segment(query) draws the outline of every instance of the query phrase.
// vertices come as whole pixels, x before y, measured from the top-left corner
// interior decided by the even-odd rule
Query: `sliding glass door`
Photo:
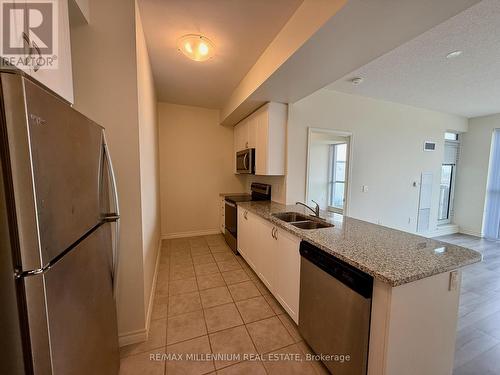
[[[489,171],[487,190],[485,215],[484,230],[484,234],[486,238],[495,239],[500,239],[500,129],[496,129],[493,135],[492,150],[490,162]]]

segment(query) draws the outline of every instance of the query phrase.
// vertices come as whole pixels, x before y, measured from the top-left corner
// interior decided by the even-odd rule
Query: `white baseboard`
[[[220,229],[212,229],[210,230],[190,231],[173,233],[167,234],[162,234],[161,238],[164,239],[170,239],[179,238],[192,237],[206,235],[220,234]]]
[[[152,313],[154,303],[154,299],[158,274],[161,252],[161,238],[158,242],[158,246],[157,255],[155,263],[155,268],[149,301],[147,310],[146,319],[146,328],[138,330],[129,332],[119,335],[119,347],[138,343],[143,342],[147,340],[149,336],[149,332]]]
[[[121,347],[137,343],[143,342],[147,340],[148,334],[147,330],[145,328],[139,330],[128,332],[120,335],[119,338],[119,346]]]
[[[150,294],[147,314],[146,323],[146,330],[148,334],[148,338],[149,336],[149,331],[154,302],[154,298],[156,290],[157,280],[161,254],[161,237],[158,242],[157,256],[156,258],[155,267],[152,285]]]
[[[460,233],[472,236],[481,238],[484,237],[483,234],[477,232],[472,230],[469,230],[465,228],[460,227],[459,232]]]
[[[426,237],[430,237],[429,238],[447,235],[456,234],[454,233],[459,233],[459,225],[450,224],[449,225],[445,225],[439,226],[433,231],[430,232],[426,234]]]

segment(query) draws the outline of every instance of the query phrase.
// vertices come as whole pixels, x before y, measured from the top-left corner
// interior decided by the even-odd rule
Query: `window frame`
[[[441,163],[441,167],[444,165],[452,165],[451,179],[451,183],[449,195],[448,212],[448,218],[444,219],[439,219],[439,206],[438,210],[437,226],[452,224],[454,215],[454,202],[455,186],[457,170],[459,161],[457,154],[457,158],[455,163]],[[457,144],[460,150],[460,134],[452,132],[444,132],[447,133],[451,133],[456,135],[456,140],[446,139],[445,137],[444,146],[446,148],[446,143]]]
[[[448,194],[448,202],[447,217],[443,219],[439,219],[439,211],[438,214],[438,225],[450,224],[452,222],[453,212],[454,212],[453,208],[454,188],[455,184],[456,166],[458,165],[454,164],[446,163],[442,163],[441,167],[446,166],[451,166],[451,170],[450,187]]]
[[[344,143],[336,143],[330,145],[329,166],[329,172],[327,192],[328,196],[328,204],[327,209],[328,211],[343,214],[345,209],[347,188],[348,171],[349,147],[349,143],[348,142]],[[342,207],[333,206],[333,197],[335,190],[335,185],[342,183],[344,188],[344,192],[343,203]],[[345,161],[337,161],[337,153],[336,148],[340,145],[345,145],[346,149]],[[335,170],[336,172],[336,164],[343,163],[344,165],[344,180],[337,180]]]

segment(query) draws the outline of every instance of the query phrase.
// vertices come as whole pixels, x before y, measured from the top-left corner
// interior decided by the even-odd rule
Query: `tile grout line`
[[[210,352],[214,355],[212,345],[210,339],[208,328],[206,320],[205,310],[203,309],[203,305],[199,288],[198,279],[196,273],[196,269],[195,272],[195,277],[197,288],[198,293],[200,296],[200,306],[202,307],[203,321],[205,326],[207,339],[209,344]],[[211,362],[215,372],[216,370],[215,361],[214,361],[212,357]],[[191,258],[193,258],[192,253],[192,248],[190,252]]]
[[[201,310],[203,315],[204,322],[207,334],[198,336],[185,340],[178,341],[169,345],[175,345],[201,337],[207,336],[209,342],[210,350],[213,352],[212,344],[210,338],[210,334],[221,332],[225,330],[243,326],[258,354],[257,348],[253,339],[246,325],[272,318],[277,317],[280,323],[291,337],[291,335],[288,329],[279,318],[279,314],[271,307],[260,288],[256,285],[256,281],[248,273],[244,266],[246,265],[253,275],[253,271],[241,257],[241,260],[245,263],[239,262],[238,255],[234,255],[239,266],[239,269],[231,270],[222,272],[217,261],[211,252],[210,245],[207,244],[219,272],[214,272],[213,274],[220,274],[225,286],[229,293],[232,302],[222,304],[205,308],[202,305],[199,285],[198,276],[206,276],[211,274],[203,275],[197,275],[194,264],[191,245],[189,242],[189,257],[194,273],[194,277],[196,285],[196,291],[200,297]],[[205,312],[208,309],[233,303],[243,324],[238,326],[221,329],[209,333]],[[264,298],[264,300],[273,313],[272,317],[267,317],[246,323],[237,304],[239,302],[247,301],[259,297]],[[246,283],[250,280],[257,289],[260,295],[242,299],[238,301],[235,300],[228,286]],[[222,275],[225,272],[239,271],[241,268],[249,278],[249,280],[245,280],[230,284],[226,280]],[[169,313],[171,305],[169,297],[192,293],[192,291],[170,295],[170,293],[166,294],[168,299],[167,303],[166,330],[166,335],[164,348],[167,352],[168,332],[168,325]],[[170,282],[191,279],[190,277],[174,280],[170,280],[171,275],[172,257],[170,245],[168,247],[168,286],[167,290],[170,291]],[[160,346],[156,348],[152,348],[122,357],[123,358],[138,354],[143,354],[149,351],[157,350],[163,348]],[[262,353],[262,355],[283,349],[292,345],[299,345],[295,341],[294,343]],[[268,371],[261,359],[258,361],[268,375]],[[222,368],[228,368],[247,361],[241,361]],[[167,371],[167,361],[165,361],[164,374],[166,375]],[[215,367],[215,362],[212,360],[214,371],[218,371]],[[219,287],[203,289],[205,290],[215,289]],[[304,354],[303,350],[299,347],[300,352]],[[177,316],[183,315],[179,313]]]
[[[248,330],[247,326],[236,303],[230,290],[229,291],[229,286],[223,277],[224,281],[235,306],[238,313],[242,322],[243,322],[243,326],[250,339],[255,350],[258,354],[258,350],[256,345],[253,339]],[[269,374],[266,368],[260,359],[259,362],[262,366],[263,367],[266,374]],[[241,361],[237,363],[241,363],[244,361]],[[241,264],[238,262],[239,263],[241,268]],[[260,294],[260,289],[259,292]]]

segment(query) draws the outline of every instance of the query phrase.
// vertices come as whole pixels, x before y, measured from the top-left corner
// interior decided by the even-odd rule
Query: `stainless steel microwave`
[[[255,174],[255,148],[250,148],[252,149],[247,149],[240,151],[236,153],[236,172],[239,174]]]

